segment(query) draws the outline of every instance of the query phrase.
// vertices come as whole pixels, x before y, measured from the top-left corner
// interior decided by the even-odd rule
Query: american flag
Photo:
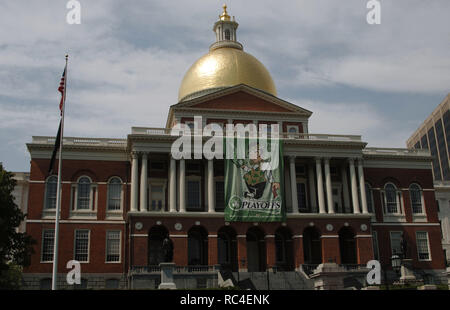
[[[62,114],[63,107],[65,98],[65,89],[66,71],[67,67],[65,67],[60,83],[58,90],[61,94],[61,98],[59,108]]]

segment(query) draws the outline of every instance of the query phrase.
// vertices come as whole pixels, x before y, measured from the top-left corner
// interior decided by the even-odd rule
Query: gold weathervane
[[[227,12],[227,6],[225,3],[223,6],[223,12],[219,17],[220,20],[225,21],[230,21],[231,19]]]

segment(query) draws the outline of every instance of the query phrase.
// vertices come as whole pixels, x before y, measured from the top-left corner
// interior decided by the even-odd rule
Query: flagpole
[[[64,120],[64,116],[66,96],[67,76],[68,55],[66,55],[65,58],[66,59],[64,87],[63,100],[61,115],[61,131],[59,151],[58,170],[57,190],[56,205],[55,223],[54,242],[53,265],[52,280],[52,290],[57,290],[57,278],[58,260],[59,228],[59,224],[61,204],[61,200],[62,166],[62,154],[63,142]]]

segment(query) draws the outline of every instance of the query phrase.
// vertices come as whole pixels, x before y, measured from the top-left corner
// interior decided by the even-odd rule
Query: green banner
[[[267,147],[257,151],[255,145],[252,158],[249,155],[249,140],[245,138],[245,151],[237,151],[238,141],[244,139],[232,139],[226,138],[225,151],[234,155],[227,155],[224,160],[225,164],[225,221],[232,222],[281,222],[285,221],[285,201],[283,196],[284,190],[284,176],[282,142],[278,140],[267,140]]]

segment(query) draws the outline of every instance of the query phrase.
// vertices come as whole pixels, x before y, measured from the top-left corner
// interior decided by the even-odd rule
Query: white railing
[[[82,145],[101,146],[125,147],[127,143],[127,139],[120,139],[98,138],[92,138],[70,137],[64,137],[63,142],[64,145]],[[32,136],[32,144],[44,144],[53,145],[55,142],[55,137],[41,136]]]
[[[430,154],[429,150],[423,149],[417,149],[395,148],[376,148],[368,147],[363,150],[364,155],[379,155],[400,156],[430,156]]]
[[[281,138],[285,139],[289,139],[321,141],[328,141],[351,142],[361,142],[362,140],[361,135],[345,135],[323,134],[317,134],[295,133],[289,133],[285,132],[280,134]],[[171,128],[158,128],[136,127],[132,127],[132,135],[156,135],[171,136]]]

